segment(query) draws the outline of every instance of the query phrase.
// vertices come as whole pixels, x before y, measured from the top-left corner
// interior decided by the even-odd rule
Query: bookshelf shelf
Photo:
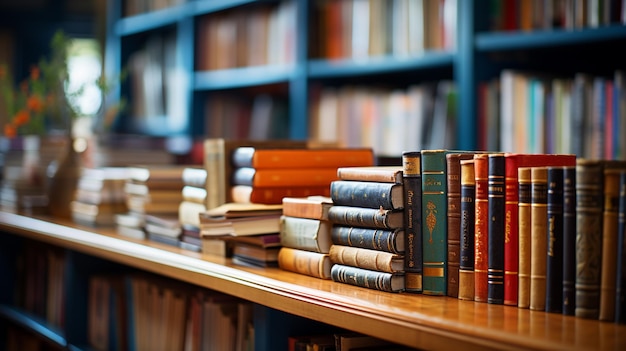
[[[224,10],[250,4],[266,2],[270,2],[267,0],[200,0],[192,2],[193,6],[193,14],[198,15],[202,15]],[[275,2],[278,0],[273,0],[271,1]]]
[[[115,34],[121,37],[142,33],[173,25],[184,19],[189,17],[192,12],[191,2],[186,4],[180,5],[143,14],[134,15],[129,17],[122,18],[115,24]]]
[[[304,276],[272,268],[249,268],[235,265],[228,259],[183,250],[148,241],[132,240],[118,236],[112,229],[94,229],[57,221],[51,222],[44,218],[30,218],[16,214],[0,212],[0,227],[3,236],[16,235],[154,273],[242,298],[261,305],[293,315],[389,340],[409,346],[431,350],[445,350],[459,348],[470,350],[506,349],[547,350],[625,349],[626,345],[626,326],[549,313],[531,311],[514,307],[470,302],[444,297],[386,293]],[[5,314],[12,309],[0,310]]]
[[[426,70],[436,68],[452,68],[455,56],[453,53],[445,52],[428,52],[423,55],[418,57],[414,57],[400,58],[391,56],[376,58],[370,58],[360,61],[356,61],[351,59],[341,60],[311,60],[308,64],[309,77],[315,79],[326,78],[349,77],[354,77],[370,75],[378,75],[396,72],[411,72],[421,70]]]
[[[61,330],[51,326],[42,319],[24,311],[9,305],[2,304],[0,307],[0,319],[4,319],[29,331],[39,336],[48,344],[59,349],[67,349],[69,345]]]
[[[584,29],[580,30],[557,30],[525,32],[520,31],[477,33],[475,42],[476,50],[483,52],[527,49],[548,48],[563,46],[583,45],[591,43],[597,43],[605,41],[622,40],[626,40],[626,26],[622,25],[613,25],[604,27]]]
[[[237,88],[253,87],[263,85],[288,82],[293,77],[294,73],[293,68],[288,66],[256,66],[213,71],[195,72],[194,87],[195,91],[210,90],[217,90]]]

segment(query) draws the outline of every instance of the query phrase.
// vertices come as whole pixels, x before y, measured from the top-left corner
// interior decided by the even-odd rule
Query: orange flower
[[[0,79],[4,78],[6,76],[7,70],[6,66],[4,65],[0,65]]]
[[[40,69],[38,67],[34,66],[32,67],[31,68],[31,78],[34,80],[38,80],[40,76]]]
[[[19,110],[14,117],[13,121],[16,127],[18,127],[25,124],[30,120],[30,116],[27,110]]]
[[[10,124],[6,124],[4,128],[4,133],[6,137],[12,138],[16,136],[17,134],[17,129],[14,125]]]
[[[38,113],[43,111],[44,105],[43,101],[42,100],[39,96],[35,95],[28,97],[27,104],[27,108],[31,111],[36,112]]]

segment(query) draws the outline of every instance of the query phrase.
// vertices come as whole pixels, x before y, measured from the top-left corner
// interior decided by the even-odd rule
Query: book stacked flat
[[[207,170],[199,166],[189,166],[184,169],[182,175],[183,182],[182,195],[182,200],[179,205],[178,212],[178,220],[182,228],[181,240],[180,244],[183,248],[198,252],[201,251],[202,243],[200,236],[200,232],[199,213],[207,211],[207,203],[208,195],[206,186],[207,174]]]
[[[281,269],[323,279],[330,279],[331,268],[332,264],[329,255],[331,244],[332,223],[328,219],[328,210],[333,206],[330,197],[320,196],[312,196],[310,197],[283,197],[283,213],[281,217],[280,236],[281,247],[278,257],[278,264]]]
[[[405,289],[404,264],[404,192],[401,166],[374,166],[370,167],[343,167],[338,169],[339,180],[331,182],[331,198],[334,205],[329,209],[328,218],[334,225],[331,235],[332,244],[329,253],[332,262],[331,277],[334,281],[389,292],[399,292]]]
[[[239,147],[232,152],[233,173],[231,194],[234,202],[249,203],[282,204],[282,197],[302,197],[318,195],[328,196],[330,183],[337,179],[337,168],[352,166],[371,166],[374,162],[373,151],[369,148],[331,148],[309,149],[260,149],[252,147]]]
[[[179,246],[181,230],[181,225],[178,219],[178,210],[183,199],[182,190],[184,186],[182,173],[189,166],[179,165],[147,165],[128,167],[129,177],[124,186],[128,214],[117,216],[118,228],[122,223],[127,224],[128,230],[120,233],[140,237],[140,230],[145,231],[147,238],[162,242]],[[129,232],[134,229],[133,235]]]
[[[277,266],[277,258],[280,245],[278,234],[280,229],[280,217],[282,213],[282,205],[228,203],[199,213],[200,233],[202,244],[202,252],[227,257],[232,257],[234,263],[245,265],[262,266]]]
[[[123,213],[127,211],[125,200],[124,185],[128,178],[128,173],[126,167],[102,167],[100,168],[84,168],[78,181],[74,199],[71,204],[71,215],[74,222],[92,226],[112,226],[115,222],[115,216],[119,213]]]

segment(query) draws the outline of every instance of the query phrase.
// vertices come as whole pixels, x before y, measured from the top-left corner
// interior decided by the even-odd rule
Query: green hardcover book
[[[447,289],[447,177],[446,154],[452,151],[446,150],[422,150],[421,154],[422,190],[422,208],[423,262],[423,293],[431,295],[446,295]]]

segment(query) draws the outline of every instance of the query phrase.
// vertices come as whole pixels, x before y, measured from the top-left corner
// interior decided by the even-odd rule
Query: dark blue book
[[[474,159],[461,161],[461,195],[460,210],[461,214],[460,233],[460,251],[459,274],[459,291],[458,298],[464,300],[474,300],[474,250],[475,214],[475,194],[476,188],[475,184]]]
[[[405,208],[404,213],[405,243],[405,291],[409,292],[420,293],[423,289],[423,268],[422,249],[423,245],[422,240],[422,196],[421,159],[420,152],[406,152],[402,154],[403,170],[403,183]]]
[[[489,215],[488,228],[488,303],[497,304],[504,304],[504,256],[505,222],[504,214],[505,206],[505,159],[503,154],[489,154],[488,193],[488,211]]]
[[[371,270],[339,264],[334,264],[331,269],[331,277],[333,281],[352,285],[370,289],[391,292],[400,292],[404,290],[404,275],[400,273],[391,273]]]
[[[369,208],[395,210],[403,209],[404,205],[404,196],[402,184],[362,181],[342,180],[332,181],[330,188],[331,199],[335,205],[363,207]]]
[[[546,312],[562,313],[563,285],[563,167],[548,167],[548,174],[547,218],[547,246],[546,269]]]
[[[331,240],[333,244],[363,248],[388,252],[398,254],[404,254],[405,250],[405,233],[404,228],[386,229],[355,227],[334,225],[331,231]]]
[[[615,322],[622,324],[626,324],[626,172],[622,172],[620,176],[619,206],[618,223],[618,244],[616,294],[616,307]]]
[[[563,167],[563,256],[562,301],[562,313],[566,315],[575,315],[575,301],[576,295],[575,291],[576,269],[576,166]]]

